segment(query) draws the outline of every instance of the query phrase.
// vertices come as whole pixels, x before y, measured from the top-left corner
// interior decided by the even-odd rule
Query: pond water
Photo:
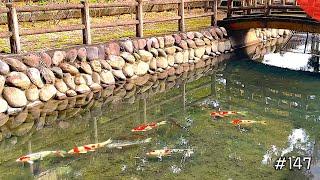
[[[100,178],[109,179],[258,179],[320,179],[320,135],[320,97],[319,84],[320,76],[316,73],[311,73],[289,70],[267,65],[251,60],[247,57],[242,58],[238,56],[228,61],[223,61],[216,67],[211,69],[197,70],[185,81],[181,76],[174,79],[157,81],[158,85],[148,83],[136,89],[135,95],[129,96],[129,92],[120,87],[113,90],[113,94],[107,98],[101,98],[101,93],[94,94],[92,99],[97,99],[80,108],[68,108],[60,112],[41,111],[41,117],[46,117],[46,123],[42,122],[40,117],[36,122],[38,130],[21,137],[12,137],[1,142],[0,155],[0,179],[96,179]],[[103,147],[93,152],[82,154],[67,155],[63,157],[47,157],[32,164],[14,162],[17,158],[30,152],[37,152],[51,150],[69,150],[76,146],[80,146],[109,140],[126,140],[131,142],[151,138],[151,142],[122,148],[123,149]],[[287,166],[281,170],[275,170],[273,163],[280,155],[293,156],[312,156],[311,169],[306,171],[305,164],[301,170],[295,169],[290,171]],[[151,158],[145,153],[162,148],[177,149],[190,149],[190,151],[177,152],[167,157],[157,157]],[[143,123],[167,121],[167,123],[149,131],[143,132],[131,132],[132,129]],[[265,121],[267,124],[258,124],[234,126],[230,121],[238,118],[259,121]],[[236,111],[242,113],[236,115],[214,119],[210,116],[211,112],[220,110],[227,111]],[[55,122],[50,122],[53,113],[59,117]]]

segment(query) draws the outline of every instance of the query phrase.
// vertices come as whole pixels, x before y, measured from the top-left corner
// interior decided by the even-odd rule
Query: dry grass
[[[21,40],[22,51],[25,52],[67,47],[67,46],[78,45],[82,44],[82,38],[81,31],[67,31],[69,32],[50,33],[46,34],[23,36]],[[135,26],[127,26],[125,27],[104,28],[98,29],[92,29],[92,37],[93,43],[99,43],[108,41],[113,39],[117,39],[125,37],[135,37]],[[150,24],[144,24],[144,35],[145,37],[172,33],[178,31],[178,25],[176,21],[162,23]],[[80,19],[66,19],[68,20],[54,21],[55,20],[49,21],[27,22],[20,23],[20,30],[25,29],[50,28],[58,26],[75,25],[81,23]],[[93,24],[106,23],[106,22],[110,23],[120,21],[133,20],[136,16],[133,14],[125,14],[127,15],[98,17],[92,18],[91,23]],[[186,20],[186,29],[189,31],[199,29],[210,26],[210,17],[191,19]],[[145,13],[144,18],[146,20],[156,20],[154,19],[173,17],[177,15],[177,12],[172,11],[170,12],[155,12]],[[9,41],[8,39],[0,39],[1,53],[10,53]],[[185,12],[188,14],[199,14],[203,13],[203,10],[197,9],[196,9]],[[7,31],[7,25],[0,25],[0,31]],[[219,16],[220,20],[224,17],[224,13],[220,12]]]

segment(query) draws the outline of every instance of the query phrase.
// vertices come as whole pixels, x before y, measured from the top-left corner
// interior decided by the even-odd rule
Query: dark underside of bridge
[[[304,32],[319,33],[320,33],[320,22],[309,18],[303,17],[273,16],[266,16],[260,15],[262,16],[242,16],[238,17],[226,18],[220,21],[218,21],[218,25],[226,28],[229,30],[241,30],[253,28],[270,28],[283,29],[287,29]]]

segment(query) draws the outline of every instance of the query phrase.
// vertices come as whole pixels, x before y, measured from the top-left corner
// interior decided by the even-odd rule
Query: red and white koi
[[[163,125],[167,124],[167,121],[163,121],[156,123],[157,122],[152,122],[147,124],[143,124],[136,127],[131,130],[133,132],[143,132],[151,130],[160,126]]]
[[[215,118],[218,117],[222,118],[226,116],[233,115],[238,115],[236,114],[244,115],[244,112],[229,111],[220,111],[216,112],[212,112],[211,114],[211,117]]]
[[[35,153],[33,153],[19,157],[16,161],[17,162],[29,162],[27,163],[32,164],[35,162],[33,161],[40,160],[44,160],[42,159],[50,155],[54,155],[62,157],[64,157],[64,155],[68,152],[57,150],[59,151],[43,151]]]
[[[265,125],[267,124],[266,121],[261,121],[247,120],[245,120],[235,119],[230,122],[234,125],[246,125],[257,124],[261,124]]]
[[[150,140],[153,138],[148,138],[144,140],[130,141],[114,141],[106,146],[106,147],[110,148],[114,148],[121,149],[124,147],[135,145],[148,143],[152,141]]]
[[[82,146],[75,147],[67,152],[69,153],[67,154],[81,154],[94,151],[99,148],[103,147],[111,143],[112,141],[113,140],[109,139],[106,141],[101,143],[91,144],[86,145]]]

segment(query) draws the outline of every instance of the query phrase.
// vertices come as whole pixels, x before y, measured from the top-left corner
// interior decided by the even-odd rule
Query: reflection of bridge
[[[281,2],[272,0],[264,0],[257,3],[257,0],[246,0],[242,2],[240,6],[234,7],[233,8],[234,0],[228,0],[227,14],[227,18],[223,19],[222,21],[218,22],[219,26],[223,26],[229,29],[233,30],[237,30],[253,28],[276,28],[296,30],[300,31],[320,33],[320,22],[310,18],[304,13],[296,2],[288,4],[285,0],[281,0]]]

